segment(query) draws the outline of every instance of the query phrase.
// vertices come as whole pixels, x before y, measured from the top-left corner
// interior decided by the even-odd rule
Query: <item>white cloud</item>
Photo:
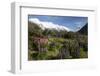
[[[47,28],[50,29],[55,29],[59,31],[60,30],[65,30],[70,31],[70,29],[62,25],[54,24],[53,22],[41,21],[37,18],[30,18],[29,21],[32,22],[33,22],[39,25],[43,30]]]

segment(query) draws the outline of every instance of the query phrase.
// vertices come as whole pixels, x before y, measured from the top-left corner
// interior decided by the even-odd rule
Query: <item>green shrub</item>
[[[83,48],[80,48],[80,58],[87,58],[87,52],[84,51]]]

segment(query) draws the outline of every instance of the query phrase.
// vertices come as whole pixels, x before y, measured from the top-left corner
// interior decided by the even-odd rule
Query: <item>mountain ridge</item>
[[[88,33],[88,23],[86,23],[78,32],[82,34],[83,34],[87,35]]]
[[[71,31],[72,30],[67,27],[61,25],[55,24],[51,22],[44,22],[34,18],[35,19],[30,19],[29,22],[37,24],[40,28],[41,27],[42,30],[49,29],[53,29],[58,31],[63,30],[67,31]]]

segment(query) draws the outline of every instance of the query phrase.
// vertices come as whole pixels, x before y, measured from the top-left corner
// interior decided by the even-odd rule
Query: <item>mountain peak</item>
[[[63,30],[68,31],[72,31],[70,29],[62,25],[55,24],[51,22],[41,21],[39,19],[35,18],[32,18],[28,20],[32,23],[33,23],[37,24],[40,28],[41,27],[42,30],[48,29],[52,30],[53,29],[58,31]]]

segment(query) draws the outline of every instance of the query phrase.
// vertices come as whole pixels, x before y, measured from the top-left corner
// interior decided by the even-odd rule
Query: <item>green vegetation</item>
[[[78,32],[70,32],[63,30],[65,31],[61,31],[51,30],[47,29],[43,30],[36,24],[28,22],[28,60],[46,60],[61,59],[70,59],[83,58],[87,58],[88,56],[88,38],[86,34],[82,34],[82,31],[81,34]]]

